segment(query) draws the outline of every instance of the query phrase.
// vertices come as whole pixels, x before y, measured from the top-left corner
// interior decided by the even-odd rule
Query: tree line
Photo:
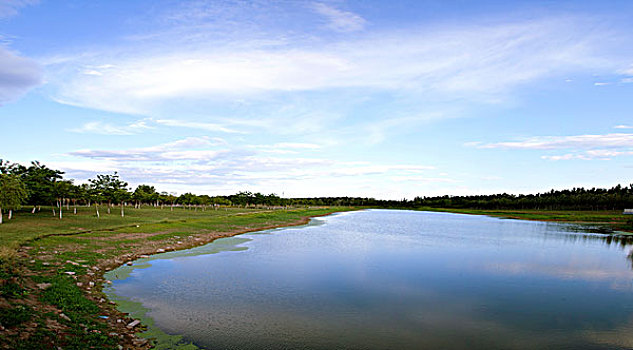
[[[260,193],[242,192],[228,196],[196,195],[192,193],[184,193],[177,197],[174,193],[158,192],[154,186],[143,184],[138,186],[132,191],[127,182],[122,180],[117,172],[110,174],[99,174],[95,177],[82,184],[74,184],[74,180],[63,178],[64,172],[59,170],[49,168],[37,161],[33,161],[29,166],[11,162],[0,159],[0,223],[2,223],[4,210],[8,213],[8,219],[12,218],[14,212],[28,205],[32,213],[40,211],[42,206],[50,206],[53,215],[63,219],[64,210],[77,213],[77,205],[94,207],[96,217],[100,217],[100,208],[105,208],[109,214],[114,206],[119,206],[121,215],[125,217],[125,207],[131,205],[137,208],[146,205],[162,208],[168,206],[172,210],[176,206],[195,210],[212,206],[216,208],[223,205],[254,206],[258,205],[275,206],[284,206],[289,204],[274,194],[264,195]]]
[[[570,190],[552,190],[548,192],[524,195],[502,194],[463,196],[419,196],[411,200],[383,200],[366,197],[334,197],[282,198],[274,194],[267,195],[245,191],[230,195],[222,196],[197,195],[189,192],[177,196],[173,193],[158,192],[154,186],[142,184],[133,190],[120,177],[117,172],[110,174],[100,174],[82,184],[74,184],[73,179],[65,179],[63,171],[52,169],[36,161],[31,162],[29,166],[13,163],[0,159],[0,223],[2,223],[3,211],[7,211],[10,220],[14,211],[28,205],[32,213],[41,210],[41,206],[50,206],[53,215],[63,218],[64,207],[68,212],[72,204],[74,215],[78,205],[94,207],[96,217],[100,216],[100,208],[105,208],[109,214],[113,206],[120,206],[121,217],[125,215],[125,207],[131,205],[137,208],[146,205],[162,208],[168,206],[172,209],[176,206],[197,210],[209,206],[217,207],[224,205],[247,207],[254,206],[279,207],[298,206],[342,206],[415,209],[423,207],[496,210],[500,209],[513,210],[522,209],[545,210],[620,210],[633,207],[633,184],[626,186],[618,185],[608,189],[594,188],[574,188]]]

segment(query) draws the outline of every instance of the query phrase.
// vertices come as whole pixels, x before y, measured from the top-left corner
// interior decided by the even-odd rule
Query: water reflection
[[[372,210],[319,219],[324,224],[278,230],[268,234],[241,235],[242,242],[218,241],[199,250],[219,253],[176,257],[149,261],[151,267],[132,271],[127,279],[115,281],[113,291],[138,302],[148,309],[156,327],[170,334],[180,334],[200,347],[215,349],[464,349],[602,349],[629,348],[633,332],[633,283],[631,241],[628,237],[599,235],[572,225],[512,220],[442,213]],[[215,244],[231,248],[226,250],[218,249]]]

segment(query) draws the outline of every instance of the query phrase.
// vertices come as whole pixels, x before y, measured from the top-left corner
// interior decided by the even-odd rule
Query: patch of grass
[[[14,327],[18,325],[31,319],[33,313],[32,309],[27,306],[23,305],[13,305],[13,308],[4,308],[0,309],[0,323],[5,327]]]
[[[100,310],[94,302],[86,298],[80,289],[75,285],[75,280],[65,275],[59,275],[38,279],[42,282],[50,283],[53,285],[44,291],[41,296],[42,300],[57,307],[75,322],[82,320],[88,315],[96,315]]]

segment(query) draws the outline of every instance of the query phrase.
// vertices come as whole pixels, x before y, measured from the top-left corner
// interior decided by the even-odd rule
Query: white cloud
[[[0,46],[0,103],[11,101],[19,97],[32,88],[42,83],[42,72],[39,66],[33,61],[27,58],[18,55]],[[0,10],[2,10],[1,4]]]
[[[623,125],[617,125],[613,128],[618,129],[633,129],[633,125],[627,125],[621,124]]]
[[[545,155],[541,157],[542,159],[553,160],[569,160],[573,159],[588,160],[609,160],[614,157],[621,156],[628,156],[633,155],[633,151],[619,151],[599,149],[600,150],[590,150],[582,152],[574,153],[570,153],[562,155]]]
[[[613,134],[593,135],[557,136],[543,136],[533,137],[517,141],[491,143],[471,142],[466,144],[466,146],[484,149],[512,149],[535,150],[570,150],[570,153],[559,155],[545,155],[541,156],[542,159],[553,160],[570,160],[574,159],[591,160],[597,159],[608,160],[618,156],[626,156],[633,155],[633,134],[621,133],[611,133]]]
[[[39,0],[0,0],[0,18],[4,18],[13,16],[17,14],[21,8],[39,3]]]
[[[357,14],[352,12],[344,11],[323,3],[315,3],[311,6],[316,12],[327,18],[328,22],[327,27],[333,30],[343,32],[349,32],[362,30],[366,24],[366,20]]]
[[[436,170],[433,166],[414,164],[372,164],[365,162],[344,162],[321,158],[300,156],[292,157],[269,156],[259,150],[246,150],[218,148],[221,143],[213,139],[204,137],[183,139],[150,147],[116,150],[79,150],[66,155],[74,160],[54,163],[71,176],[83,180],[105,170],[116,169],[127,180],[133,183],[155,183],[168,190],[179,189],[181,185],[188,191],[195,190],[199,193],[217,193],[224,188],[230,188],[231,192],[241,189],[252,189],[265,192],[280,192],[279,188],[293,188],[294,195],[318,195],[324,182],[337,187],[333,193],[349,196],[349,183],[378,182],[384,177],[394,182],[427,183],[452,181],[440,176],[425,175]],[[294,149],[303,150],[318,149],[319,145],[306,143],[278,143],[264,147],[268,149]],[[310,185],[316,183],[322,184],[317,187]]]
[[[246,146],[250,149],[253,149],[259,152],[279,154],[295,154],[301,151],[314,151],[322,148],[322,145],[311,143],[287,142],[284,142],[271,145],[254,145]]]
[[[120,48],[115,56],[104,52],[78,55],[74,60],[49,65],[55,99],[63,103],[118,112],[156,116],[171,103],[185,99],[192,102],[181,107],[185,118],[192,110],[219,100],[224,101],[248,96],[250,100],[261,98],[287,98],[289,93],[338,89],[368,89],[376,91],[396,91],[400,94],[412,94],[426,100],[465,99],[479,103],[500,101],[515,87],[546,77],[586,68],[612,70],[621,64],[617,59],[605,60],[598,54],[604,43],[599,33],[589,32],[582,20],[571,18],[546,19],[484,26],[471,25],[453,28],[427,28],[409,29],[406,34],[399,32],[375,32],[326,44],[307,41],[303,38],[275,44],[248,38],[235,38],[227,42],[205,36],[198,42],[159,48],[155,44],[142,42],[130,49]],[[67,69],[68,65],[86,67],[83,71]],[[95,70],[101,75],[81,73]],[[108,64],[106,69],[94,68]]]
[[[185,159],[192,160],[210,160],[227,151],[197,150],[193,150],[196,148],[203,148],[217,145],[219,142],[207,137],[190,137],[183,139],[155,146],[123,150],[92,150],[88,149],[71,152],[68,155],[94,159],[100,159],[126,161],[130,160],[139,161],[159,161]]]
[[[197,122],[172,119],[159,119],[154,121],[159,124],[171,127],[191,128],[194,129],[203,130],[215,132],[232,133],[243,133],[241,132],[224,126],[220,124],[214,123]]]
[[[146,121],[140,120],[136,122],[132,123],[125,126],[117,126],[99,121],[88,122],[77,128],[70,129],[67,131],[78,133],[87,133],[107,135],[131,135],[136,134],[144,130],[151,129],[151,127],[147,125]]]
[[[563,149],[570,148],[581,149],[607,147],[615,148],[628,147],[633,147],[633,134],[621,133],[612,133],[614,134],[594,135],[558,136],[541,136],[529,138],[519,141],[500,142],[487,144],[477,142],[469,143],[466,145],[484,149],[502,148],[511,149],[538,149],[542,150],[551,149]]]

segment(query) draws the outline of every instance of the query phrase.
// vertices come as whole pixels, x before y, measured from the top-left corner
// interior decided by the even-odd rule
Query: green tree
[[[57,198],[55,194],[55,182],[62,179],[63,172],[58,170],[51,169],[41,164],[37,161],[33,161],[30,167],[27,168],[22,166],[16,168],[14,173],[17,173],[20,177],[25,186],[29,196],[28,203],[34,206],[39,206],[43,204],[50,204],[54,207],[54,203]],[[53,215],[55,215],[54,209],[53,210]]]
[[[108,201],[108,213],[110,213],[110,208],[113,202],[121,204],[121,216],[124,216],[124,202],[131,197],[127,187],[128,186],[127,182],[121,180],[117,172],[115,172],[111,175],[97,175],[96,179],[89,179],[94,195],[101,199],[102,198]]]
[[[59,219],[61,220],[63,217],[63,209],[64,203],[70,196],[72,192],[73,187],[72,181],[68,180],[60,180],[53,183],[52,193],[56,200],[57,205],[59,210]]]
[[[27,192],[25,186],[16,175],[0,174],[0,224],[2,223],[3,213],[2,211],[4,207],[9,210],[9,220],[11,219],[13,210],[20,209],[22,203],[26,201],[27,197]]]

